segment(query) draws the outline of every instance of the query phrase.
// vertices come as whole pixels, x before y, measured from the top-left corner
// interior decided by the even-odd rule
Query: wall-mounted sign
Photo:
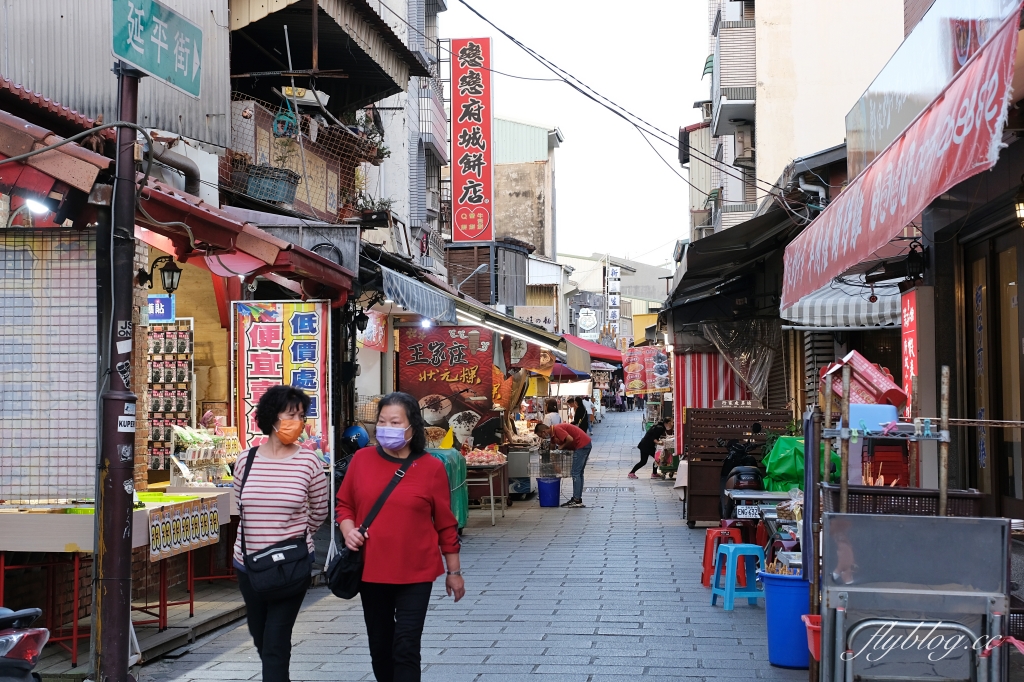
[[[452,58],[451,153],[453,242],[477,242],[492,241],[494,232],[493,219],[492,112],[491,43],[489,38],[451,39]]]
[[[521,320],[537,325],[549,332],[557,334],[554,306],[514,306],[514,317]]]
[[[148,314],[150,323],[155,324],[173,322],[175,319],[175,298],[173,294],[165,294],[161,295],[148,295]]]
[[[298,442],[302,449],[311,451],[321,458],[329,457],[330,404],[328,398],[330,345],[329,341],[330,315],[329,303],[325,301],[287,302],[237,302],[233,304],[233,341],[236,349],[235,376],[237,395],[235,407],[239,439],[245,449],[266,441],[256,422],[256,407],[263,394],[271,387],[284,384],[301,389],[310,397],[310,405],[306,415],[306,424]]]
[[[581,330],[588,332],[597,328],[598,324],[598,318],[595,310],[588,308],[581,308],[578,317],[578,325]]]
[[[619,293],[621,290],[621,280],[609,280],[608,285],[608,289],[609,293]]]
[[[751,409],[761,409],[761,404],[759,400],[713,400],[713,408],[717,409],[726,408]]]
[[[608,299],[608,304],[610,308],[616,308],[620,307],[621,298],[620,294],[609,294]]]
[[[608,279],[621,279],[621,266],[608,266]]]

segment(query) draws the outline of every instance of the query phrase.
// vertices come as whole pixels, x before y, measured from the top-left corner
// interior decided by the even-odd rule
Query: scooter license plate
[[[735,516],[739,519],[755,519],[760,518],[760,511],[758,505],[739,505],[735,507]]]

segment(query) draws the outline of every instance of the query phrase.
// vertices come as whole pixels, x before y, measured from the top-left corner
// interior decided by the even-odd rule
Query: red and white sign
[[[828,206],[822,214],[785,249],[781,308],[785,309],[859,263],[868,260],[917,217],[936,197],[964,180],[995,165],[1010,97],[1010,85],[1014,70],[1019,12],[1013,12],[990,41],[978,51],[939,97]]]
[[[451,111],[452,143],[451,159],[453,234],[453,242],[484,242],[493,240],[493,201],[492,122],[493,117],[490,38],[452,39],[452,107]]]
[[[907,397],[906,407],[904,413],[906,417],[912,417],[912,379],[919,373],[918,352],[917,311],[917,293],[915,289],[902,293],[901,305],[902,326],[901,330],[902,344],[902,381],[903,389]]]

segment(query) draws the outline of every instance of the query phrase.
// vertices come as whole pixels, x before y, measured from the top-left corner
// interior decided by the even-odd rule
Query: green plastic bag
[[[761,463],[766,468],[765,487],[766,491],[781,492],[787,492],[794,488],[803,489],[804,481],[804,439],[791,436],[782,436],[777,440],[772,449]],[[830,476],[830,482],[835,483],[839,480],[840,457],[838,453],[833,451],[831,458],[837,473]],[[820,471],[821,480],[825,480],[826,472]],[[824,454],[824,442],[821,446],[821,460]]]

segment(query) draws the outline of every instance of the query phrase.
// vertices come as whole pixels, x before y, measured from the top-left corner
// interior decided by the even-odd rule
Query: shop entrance
[[[972,246],[966,251],[965,298],[968,356],[967,363],[969,415],[974,419],[1021,421],[1021,355],[1024,351],[1024,332],[1018,306],[1018,283],[1024,270],[1024,235],[1017,229],[1009,233]],[[977,428],[971,428],[970,447],[969,485],[991,496],[996,505],[995,513],[1016,518],[1024,517],[1024,463],[1022,459],[1022,431],[1018,429]]]

